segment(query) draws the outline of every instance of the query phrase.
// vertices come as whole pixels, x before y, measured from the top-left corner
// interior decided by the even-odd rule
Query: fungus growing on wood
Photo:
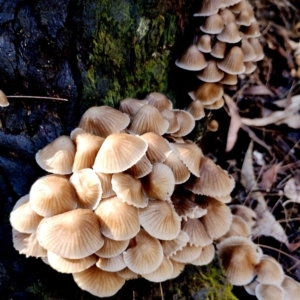
[[[9,106],[9,104],[8,100],[6,96],[2,90],[0,90],[0,107],[5,107]]]

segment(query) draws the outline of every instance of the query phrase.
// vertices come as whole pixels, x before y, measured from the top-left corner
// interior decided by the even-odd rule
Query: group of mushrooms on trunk
[[[75,281],[80,288],[100,297],[113,296],[129,280],[142,277],[152,282],[160,282],[177,277],[188,263],[198,266],[209,264],[215,258],[215,247],[225,269],[228,280],[235,285],[244,285],[247,292],[261,299],[270,299],[276,295],[276,299],[299,300],[300,284],[284,274],[281,266],[271,257],[263,254],[261,249],[251,241],[251,231],[255,226],[255,212],[241,205],[226,206],[231,200],[230,194],[235,186],[233,178],[212,160],[204,156],[200,148],[192,141],[183,139],[195,128],[195,122],[205,116],[205,109],[217,109],[223,106],[224,87],[237,84],[237,75],[252,73],[256,67],[255,62],[263,58],[263,52],[257,38],[260,34],[251,4],[244,0],[203,0],[201,8],[194,15],[202,23],[192,44],[176,62],[177,66],[193,72],[200,80],[199,87],[189,93],[193,101],[183,110],[174,109],[171,101],[163,93],[153,92],[142,100],[129,98],[121,100],[119,110],[106,106],[92,107],[84,113],[78,125],[69,136],[60,136],[36,154],[36,164],[49,173],[33,183],[29,193],[17,201],[10,215],[10,221],[13,228],[13,243],[16,250],[25,255],[39,258],[59,272],[72,274]]]

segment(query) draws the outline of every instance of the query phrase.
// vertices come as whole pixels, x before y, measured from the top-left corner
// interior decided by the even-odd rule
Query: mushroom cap
[[[189,238],[189,244],[192,245],[204,247],[212,243],[212,238],[208,235],[204,226],[200,220],[198,219],[189,219],[188,217],[187,221],[182,221],[182,230],[188,234]]]
[[[130,124],[127,129],[128,133],[134,134],[141,135],[148,132],[153,132],[162,135],[167,131],[169,127],[169,123],[161,114],[158,109],[153,106],[145,104],[145,105],[140,108],[133,118]]]
[[[143,208],[147,206],[148,202],[148,198],[143,193],[141,181],[128,174],[122,173],[117,173],[112,176],[112,187],[116,194],[118,198],[130,205],[132,205],[136,207]]]
[[[264,58],[264,54],[262,46],[257,38],[249,38],[249,41],[254,50],[256,54],[256,58],[252,61],[256,61],[255,62],[263,59]]]
[[[199,168],[201,159],[203,156],[203,154],[201,150],[195,143],[186,141],[185,143],[170,143],[170,147],[179,158],[185,165],[192,174],[198,177],[199,177]]]
[[[186,246],[189,241],[189,237],[187,233],[181,230],[177,237],[175,239],[169,240],[163,240],[162,239],[161,244],[163,248],[164,255],[167,257],[169,257],[175,254],[176,254],[176,252]]]
[[[63,175],[72,173],[72,167],[74,162],[75,154],[75,146],[72,140],[68,136],[62,135],[40,150],[36,153],[35,158],[37,163],[41,168],[50,173],[59,174]]]
[[[197,258],[189,263],[193,264],[191,265],[201,266],[209,264],[214,258],[215,256],[215,249],[213,245],[214,244],[210,244],[202,248],[202,251],[198,258]]]
[[[143,277],[149,281],[154,282],[162,282],[168,280],[172,276],[173,272],[173,265],[171,261],[164,255],[163,258],[161,265],[154,271],[150,273],[146,274],[143,274],[142,277]]]
[[[229,74],[226,73],[225,75],[220,82],[221,83],[225,85],[236,85],[238,80],[237,75]]]
[[[95,213],[99,218],[100,220],[101,233],[105,236],[111,239],[119,241],[122,240],[126,240],[132,238],[139,232],[140,228],[140,224],[138,218],[138,209],[135,207],[124,202],[118,197],[114,196],[109,198],[103,199],[100,202],[99,206],[96,208]]]
[[[104,244],[99,250],[95,252],[96,255],[103,258],[108,258],[116,256],[120,254],[128,247],[129,243],[130,240],[128,239],[129,240],[116,241],[108,238],[104,236]]]
[[[221,98],[223,94],[223,89],[222,85],[218,83],[214,83],[204,82],[197,88],[192,92],[190,93],[189,94],[192,99],[201,101],[204,105],[209,105],[213,103]]]
[[[223,59],[225,56],[226,47],[226,43],[221,41],[216,41],[213,47],[212,48],[212,52],[211,50],[210,55],[216,58],[218,58]]]
[[[205,22],[204,23],[200,28],[202,31],[208,34],[216,34],[221,33],[224,27],[224,24],[222,19],[220,15],[219,14],[215,14],[206,18]]]
[[[219,125],[218,121],[213,119],[212,121],[211,119],[207,125],[207,131],[216,132],[218,130],[219,126]]]
[[[223,236],[229,229],[231,225],[232,221],[232,215],[230,210],[227,205],[218,201],[213,198],[206,197],[198,202],[202,207],[207,209],[207,213],[203,216],[202,216],[201,220],[205,228],[208,235],[214,239],[217,239]]]
[[[284,273],[281,265],[275,260],[267,256],[263,256],[260,261],[255,267],[255,273],[257,276],[256,280],[260,283],[265,284],[276,285],[280,285],[282,282],[284,278]]]
[[[217,62],[214,60],[209,60],[208,63],[207,67],[196,74],[197,78],[205,82],[219,82],[224,76],[224,72],[220,70],[217,66]]]
[[[127,280],[134,279],[140,278],[139,277],[139,275],[132,271],[127,267],[117,272],[118,275],[123,278]]]
[[[207,63],[204,56],[198,49],[196,45],[192,45],[184,52],[180,58],[176,60],[175,64],[179,67],[186,70],[193,71],[199,71],[203,69],[207,66]]]
[[[195,125],[195,121],[192,115],[188,112],[183,110],[175,109],[173,111],[178,121],[179,125],[179,130],[175,132],[172,133],[172,136],[176,137],[180,137],[185,136],[191,132],[194,129]]]
[[[300,286],[299,282],[298,282],[292,278],[286,275],[285,275],[281,285],[285,293],[286,298],[289,300],[297,300],[300,294]]]
[[[35,258],[42,257],[46,257],[47,255],[47,250],[42,247],[39,243],[36,236],[36,233],[32,233],[30,234],[26,233],[22,233],[18,231],[13,228],[12,233],[13,241],[13,245],[16,250],[21,254],[27,255],[25,256],[28,257],[37,257]]]
[[[73,172],[79,170],[86,168],[92,168],[97,154],[104,140],[104,138],[91,134],[86,132],[80,128],[75,128],[71,133],[71,139],[75,142],[76,146],[76,151],[75,155],[74,162],[72,169]]]
[[[200,36],[197,42],[197,49],[203,53],[210,53],[212,49],[211,46],[211,36],[207,34],[205,34]]]
[[[245,67],[243,62],[244,60],[244,55],[242,51],[238,46],[233,46],[228,53],[222,61],[217,63],[218,68],[225,72],[226,73],[234,75],[240,74],[244,72],[245,71]]]
[[[240,2],[242,0],[222,0],[223,4],[224,7],[228,7],[236,4]]]
[[[231,175],[230,175],[224,170],[219,166],[214,163],[210,158],[202,157],[200,161],[199,177],[192,177],[185,183],[184,187],[189,190],[196,194],[200,194],[215,197],[213,196],[220,197],[225,196],[230,194],[233,189],[235,184],[234,180]]]
[[[181,219],[176,212],[173,206],[169,202],[165,201],[155,200],[151,200],[146,208],[139,209],[139,219],[142,227],[152,236],[157,238],[161,240],[170,240],[175,239],[178,235],[180,231]]]
[[[205,116],[205,112],[204,107],[201,101],[197,100],[193,100],[195,101],[191,101],[187,107],[184,109],[187,111],[192,115],[195,120],[200,120],[204,118]]]
[[[117,273],[110,272],[104,271],[100,269],[95,265],[81,272],[73,273],[74,280],[80,288],[96,296],[101,297],[108,297],[113,295],[125,284],[125,279],[117,275]]]
[[[279,286],[274,285],[266,284],[259,283],[256,287],[255,290],[255,294],[258,300],[271,300],[276,298],[276,300],[287,300],[287,298],[285,296],[284,290]]]
[[[91,255],[80,259],[72,259],[64,258],[50,251],[48,251],[47,256],[49,265],[54,269],[61,273],[68,273],[68,274],[77,272],[81,272],[95,264],[99,258],[95,255]]]
[[[225,100],[224,102],[223,96],[222,98],[216,101],[212,104],[208,105],[205,105],[204,108],[207,109],[214,110],[219,109],[224,106]],[[210,126],[211,128],[211,123]]]
[[[73,172],[75,173],[69,179],[75,190],[77,195],[77,199],[78,207],[90,209],[94,210],[98,206],[101,199],[103,193],[101,183],[99,178],[95,172],[91,169],[88,168]]]
[[[248,40],[249,39],[243,38],[241,48],[244,55],[244,62],[249,62],[253,61],[256,57],[256,54],[254,49]]]
[[[169,123],[169,127],[167,131],[165,132],[170,134],[175,132],[178,131],[180,126],[178,121],[176,117],[174,112],[169,110],[163,110],[162,112],[161,110],[161,114]]]
[[[247,2],[249,1],[243,0],[242,0],[237,3],[229,7],[229,8],[232,12],[237,14],[244,10],[247,10],[248,6],[247,8]]]
[[[152,164],[155,163],[162,163],[165,161],[172,151],[170,147],[169,142],[161,136],[157,134],[152,132],[149,132],[144,134],[140,137],[143,139],[147,142],[148,146],[146,154],[149,160]]]
[[[102,191],[102,199],[111,197],[116,195],[112,188],[111,180],[113,174],[108,174],[97,172],[95,172],[99,179],[101,183]]]
[[[163,250],[161,245],[157,239],[153,237],[149,234],[143,229],[141,229],[138,234],[134,237],[130,243],[129,248],[123,253],[125,262],[129,269],[138,274],[148,274],[154,271],[161,265],[163,258]]]
[[[232,218],[232,222],[229,229],[223,237],[222,235],[222,239],[227,238],[231,236],[242,236],[248,238],[251,236],[251,229],[247,223],[240,217],[233,215]]]
[[[27,194],[19,199],[16,203],[11,213],[10,212],[10,217],[9,219],[12,227],[18,231],[24,233],[34,233],[43,217],[37,214],[32,208],[29,202],[29,195]]]
[[[119,110],[124,113],[128,114],[131,118],[132,117],[136,114],[139,109],[147,103],[146,101],[131,98],[127,98],[121,101],[120,102]]]
[[[226,271],[226,275],[228,279],[232,284],[237,285],[246,285],[253,279],[254,275],[254,269],[255,265],[259,262],[261,254],[257,250],[257,246],[253,242],[246,238],[242,237],[233,236],[224,240],[217,245],[217,252],[222,261],[222,263]]]
[[[234,14],[228,9],[222,9],[224,10],[220,10],[219,14],[221,17],[225,26],[227,26],[229,23],[234,22],[235,22],[235,18],[236,19]]]
[[[90,108],[83,114],[79,123],[78,127],[89,133],[100,136],[105,138],[111,134],[118,133],[126,128],[130,122],[130,119],[128,115],[120,111],[108,106],[96,106]]]
[[[198,246],[193,246],[188,243],[187,245],[182,248],[182,249],[177,251],[176,254],[172,255],[170,258],[175,261],[177,262],[184,263],[189,263],[197,258],[198,258],[202,251],[202,247]]]
[[[256,225],[257,215],[255,211],[248,207],[244,205],[234,205],[230,207],[233,214],[240,217],[249,225],[251,229]]]
[[[242,26],[250,26],[251,22],[252,22],[252,18],[251,14],[248,10],[244,10],[242,11],[237,15],[236,20],[236,24]]]
[[[53,252],[56,254],[65,258],[76,259],[80,259],[89,256],[102,247],[104,242],[100,232],[100,226],[98,218],[91,210],[85,209],[78,209],[43,219],[40,223],[37,230],[37,238],[40,245],[49,251]]]
[[[96,157],[93,168],[96,172],[107,173],[117,173],[122,172],[126,170],[131,167],[139,161],[146,152],[148,146],[146,142],[138,136],[136,136],[124,133],[120,133],[118,134],[112,134],[107,137],[103,143]]]
[[[151,199],[166,200],[170,198],[174,190],[175,181],[173,172],[168,166],[160,163],[154,164],[151,172],[146,176],[142,179],[142,183],[143,189],[146,195]]]
[[[156,108],[160,111],[167,110],[172,110],[173,106],[172,102],[162,93],[157,92],[153,92],[151,93],[145,97],[145,99],[148,103],[150,105],[155,107]]]
[[[256,38],[260,36],[261,34],[259,28],[258,22],[256,21],[253,22],[249,25],[251,26],[245,26],[243,32],[244,36],[248,38]]]
[[[217,37],[218,40],[226,43],[233,44],[238,43],[242,38],[240,35],[238,28],[235,22],[229,22],[224,28],[221,33],[218,34]]]
[[[255,296],[255,289],[258,284],[259,283],[255,280],[253,280],[253,281],[246,285],[244,285],[244,288],[249,295]]]
[[[32,185],[29,194],[30,204],[33,210],[38,214],[45,217],[49,217],[58,214],[77,208],[77,200],[75,191],[73,187],[67,178],[63,175],[59,175],[51,174],[40,178]]]
[[[123,256],[122,252],[121,254],[118,255],[113,257],[108,258],[104,258],[100,257],[95,265],[99,268],[105,271],[112,272],[116,272],[126,268],[126,265]]]
[[[201,6],[199,10],[194,15],[195,17],[199,16],[203,17],[212,15],[217,13],[220,7],[222,7],[222,0],[204,0],[201,2]]]
[[[164,162],[164,164],[168,166],[172,171],[174,175],[175,183],[176,184],[180,184],[186,182],[190,176],[190,172],[186,166],[184,164],[173,151],[171,153],[168,157]]]
[[[130,168],[126,170],[126,172],[136,178],[140,178],[145,176],[149,174],[152,170],[152,165],[146,155],[143,155],[141,159],[135,164]]]
[[[255,63],[251,62],[246,62],[244,63],[245,69],[244,74],[250,74],[252,73],[256,70],[257,66]]]
[[[0,107],[5,107],[9,106],[9,104],[8,100],[6,96],[2,90],[0,90]]]
[[[170,257],[170,262],[172,262],[173,266],[173,273],[170,278],[171,279],[178,277],[183,270],[184,270],[185,264],[181,263],[171,259]]]

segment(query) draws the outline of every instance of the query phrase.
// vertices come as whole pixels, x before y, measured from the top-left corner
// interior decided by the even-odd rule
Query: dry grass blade
[[[14,95],[10,96],[5,96],[8,98],[21,98],[38,99],[53,100],[64,101],[68,101],[68,99],[62,98],[51,97],[41,96],[29,96],[17,95]]]

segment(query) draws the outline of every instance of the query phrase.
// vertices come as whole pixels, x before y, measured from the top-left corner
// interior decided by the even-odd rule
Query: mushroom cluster
[[[188,111],[173,109],[171,101],[164,95],[156,92],[148,95],[144,100],[126,99],[121,101],[119,110],[105,106],[89,108],[83,115],[77,128],[73,130],[69,136],[60,136],[42,149],[36,155],[36,163],[49,174],[40,178],[32,185],[29,194],[18,200],[10,215],[10,221],[13,228],[13,245],[19,253],[39,258],[59,272],[72,274],[75,281],[80,288],[100,297],[106,297],[114,294],[122,287],[126,280],[142,277],[150,281],[159,282],[178,276],[186,264],[201,266],[210,263],[215,255],[213,240],[218,239],[229,230],[232,220],[230,208],[225,204],[231,201],[230,193],[234,187],[234,180],[228,173],[210,159],[203,156],[202,152],[196,144],[183,138],[194,128],[195,120]]]
[[[258,24],[254,16],[254,12],[250,3],[246,0],[203,0],[200,9],[194,15],[199,23],[192,43],[175,63],[179,67],[186,70],[194,72],[199,81],[199,85],[193,90],[188,93],[193,100],[186,108],[194,117],[197,121],[205,116],[204,109],[219,109],[224,105],[224,101],[222,97],[224,93],[224,88],[236,85],[239,74],[251,74],[256,68],[256,62],[264,58],[263,50],[258,39],[260,32]]]
[[[251,209],[242,205],[233,205],[231,208],[233,215],[232,223],[228,232],[218,240],[217,253],[221,260],[226,272],[227,279],[234,285],[243,286],[249,295],[256,296],[258,300],[278,299],[279,300],[297,300],[300,296],[300,284],[290,277],[284,274],[282,267],[273,257],[263,254],[262,250],[257,245],[251,241],[251,232],[255,225],[256,213]]]

